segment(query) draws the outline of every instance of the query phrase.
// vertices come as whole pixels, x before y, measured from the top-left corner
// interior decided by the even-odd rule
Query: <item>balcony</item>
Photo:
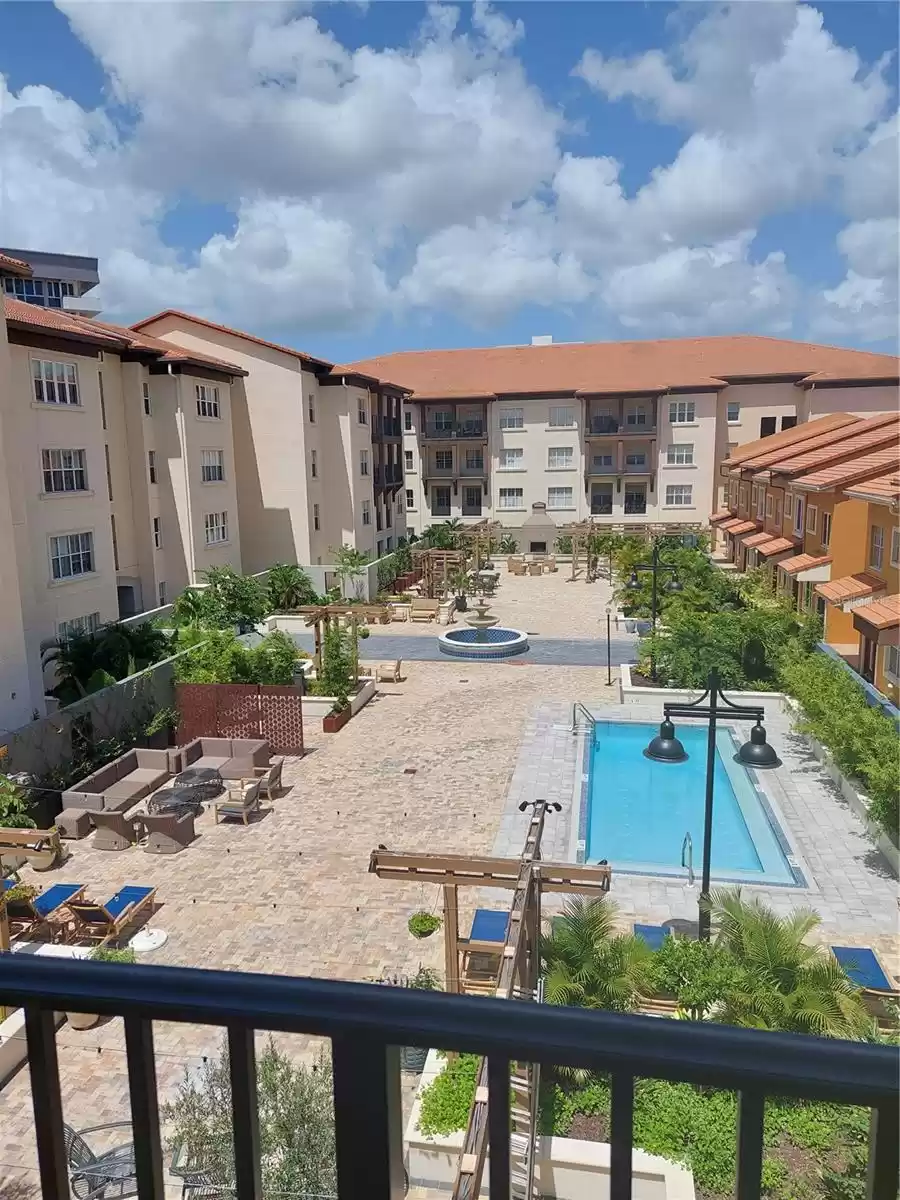
[[[765,1097],[788,1096],[866,1107],[870,1110],[867,1200],[895,1200],[898,1170],[896,1049],[888,1046],[755,1031],[702,1022],[678,1021],[336,981],[158,966],[127,966],[0,953],[0,1002],[24,1007],[42,1200],[70,1196],[54,1010],[79,1011],[124,1017],[134,1156],[135,1191],[141,1200],[162,1200],[166,1157],[160,1129],[152,1021],[216,1026],[226,1032],[231,1065],[231,1102],[236,1171],[233,1200],[276,1200],[262,1194],[254,1032],[258,1030],[331,1038],[338,1200],[401,1200],[405,1192],[399,1045],[437,1046],[487,1057],[487,1124],[492,1153],[485,1174],[492,1200],[510,1200],[510,1062],[530,1062],[539,1051],[545,1064],[584,1068],[612,1076],[609,1197],[624,1200],[632,1196],[633,1097],[636,1077],[663,1079],[738,1092],[736,1200],[758,1200],[761,1190]]]
[[[622,438],[652,436],[656,435],[656,426],[651,423],[637,423],[626,420],[621,422],[615,418],[609,417],[592,417],[589,422],[588,437],[618,436]]]
[[[423,428],[422,435],[425,440],[487,439],[486,424],[480,420],[467,420],[460,422],[447,422],[439,424],[426,423]]]
[[[601,436],[614,435],[618,434],[620,426],[618,421],[614,418],[610,417],[591,417],[590,419],[588,432],[589,436]]]

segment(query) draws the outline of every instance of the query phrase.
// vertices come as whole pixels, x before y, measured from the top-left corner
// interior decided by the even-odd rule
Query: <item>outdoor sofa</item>
[[[179,751],[135,748],[100,768],[62,793],[62,809],[77,808],[123,812],[167,782],[171,776],[181,770]]]
[[[179,748],[178,752],[181,756],[180,770],[191,768],[212,768],[218,770],[223,779],[253,778],[256,769],[268,767],[271,759],[271,749],[268,741],[261,739],[233,739],[202,737]]]

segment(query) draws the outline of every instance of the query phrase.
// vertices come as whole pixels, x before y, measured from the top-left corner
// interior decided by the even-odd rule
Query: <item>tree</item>
[[[173,606],[173,621],[176,626],[182,628],[200,628],[204,625],[206,616],[206,606],[204,602],[204,592],[195,588],[186,588],[177,597]]]
[[[352,579],[355,598],[361,598],[363,590],[361,582],[361,577],[369,561],[368,553],[359,551],[347,544],[339,547],[330,547],[329,552],[333,556],[337,573],[341,582],[342,591],[346,591],[346,582]]]
[[[331,1062],[324,1050],[311,1066],[294,1063],[269,1040],[258,1061],[257,1075],[262,1195],[335,1196],[337,1192]],[[223,1048],[218,1057],[208,1059],[196,1080],[186,1073],[174,1100],[163,1108],[163,1118],[170,1124],[173,1142],[184,1147],[187,1161],[194,1170],[204,1169],[227,1192],[235,1187],[234,1153],[228,1049]]]
[[[41,644],[43,667],[55,666],[56,682],[52,692],[64,706],[144,669],[168,655],[170,651],[169,639],[164,632],[147,622],[130,627],[114,621],[95,631],[72,634],[66,638],[49,639]]]
[[[805,939],[821,920],[811,909],[799,909],[783,919],[758,900],[744,901],[740,888],[716,890],[712,896],[713,922],[718,925],[717,946],[726,948],[744,971],[726,991],[715,1019],[724,1023],[756,1028],[858,1040],[872,1036],[873,1023],[862,1002],[860,989],[851,982],[835,959],[820,947],[807,944]]]
[[[633,935],[615,933],[616,907],[607,897],[576,897],[566,902],[562,915],[553,921],[551,934],[541,939],[541,951],[545,972],[545,997],[552,1004],[632,1012],[651,990],[650,962],[652,953],[644,940]]]
[[[318,598],[309,575],[298,565],[277,563],[269,569],[267,579],[268,605],[270,612],[287,612],[305,605],[315,604]]]
[[[251,576],[242,575],[229,566],[211,568],[202,574],[207,585],[202,597],[203,623],[215,628],[229,628],[237,625],[241,632],[260,623],[268,612],[268,598],[266,590],[260,581]]]

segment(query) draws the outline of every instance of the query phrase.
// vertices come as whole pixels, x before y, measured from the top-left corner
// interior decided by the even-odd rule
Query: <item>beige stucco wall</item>
[[[802,419],[806,420],[836,412],[846,412],[866,417],[900,410],[900,394],[896,386],[874,385],[854,387],[816,387],[809,389],[798,389],[798,412],[802,414]]]

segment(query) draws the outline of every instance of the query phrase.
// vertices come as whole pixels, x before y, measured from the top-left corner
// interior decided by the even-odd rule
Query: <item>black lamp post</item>
[[[733,703],[721,692],[719,674],[714,669],[708,677],[707,691],[695,702],[687,703],[668,702],[664,704],[664,718],[658,735],[654,737],[644,752],[646,757],[662,763],[677,763],[685,761],[688,756],[676,734],[670,717],[703,718],[708,722],[708,732],[701,891],[699,899],[699,938],[708,941],[710,936],[710,877],[714,781],[717,721],[720,715],[732,719],[756,721],[749,739],[734,756],[735,761],[756,769],[767,769],[781,766],[781,761],[767,741],[763,724],[764,710],[761,706],[741,706]]]
[[[626,587],[631,590],[637,590],[641,587],[638,577],[638,572],[652,572],[651,619],[651,637],[655,633],[658,605],[658,577],[660,573],[671,573],[673,577],[669,581],[666,586],[666,590],[671,593],[677,593],[682,590],[682,586],[675,576],[676,568],[672,565],[662,562],[660,558],[660,546],[658,540],[654,539],[652,543],[651,563],[639,563],[635,565]],[[656,667],[654,655],[651,648],[650,668],[651,678],[656,683]]]

